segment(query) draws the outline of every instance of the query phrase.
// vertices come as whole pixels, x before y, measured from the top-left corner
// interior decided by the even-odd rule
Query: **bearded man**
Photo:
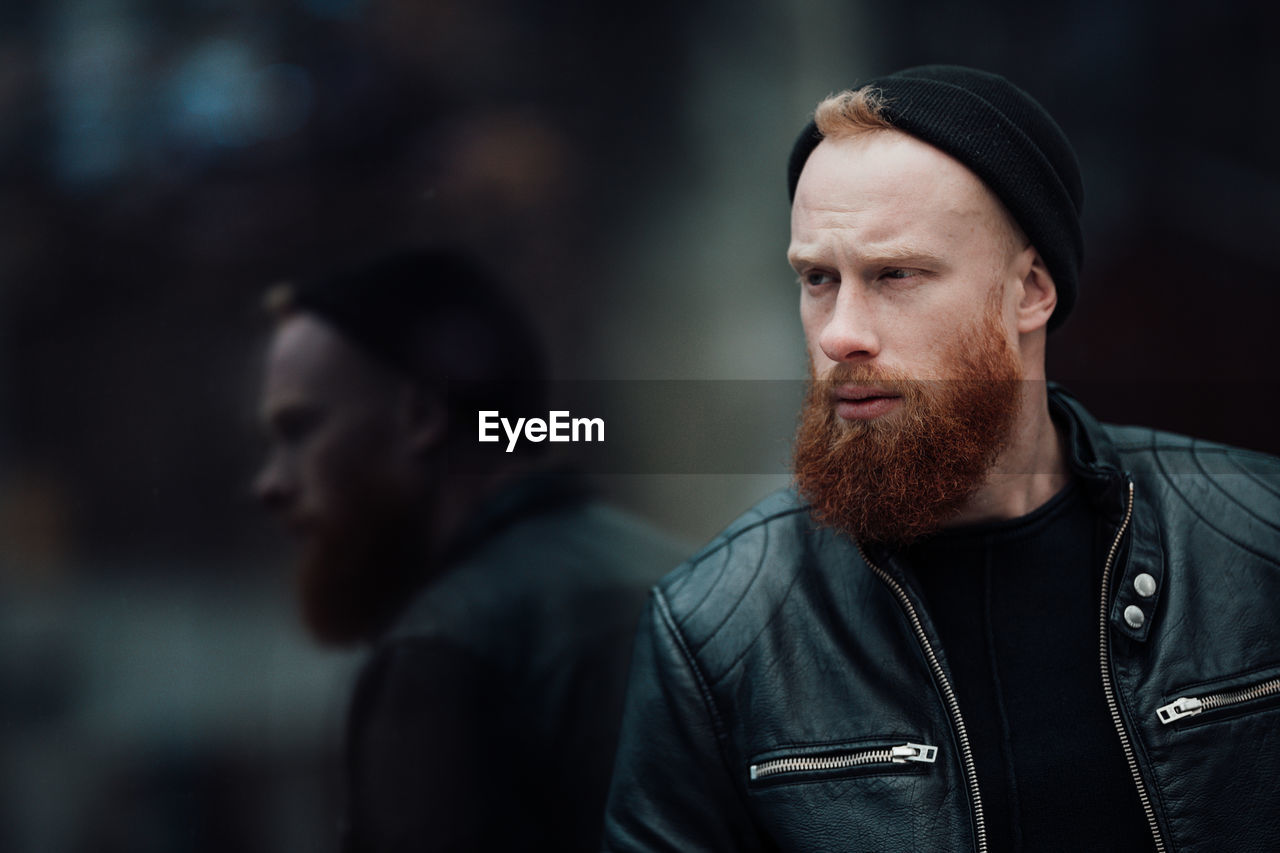
[[[1275,796],[1273,764],[1280,752],[1280,460],[1146,429],[1101,426],[1072,397],[1045,381],[1045,341],[1074,305],[1082,253],[1080,174],[1070,143],[1038,102],[1000,76],[965,68],[930,66],[900,71],[823,101],[792,149],[788,180],[793,200],[789,260],[799,276],[801,318],[811,359],[811,380],[794,450],[796,488],[768,497],[657,586],[640,630],[606,821],[607,850],[744,851],[1274,850],[1280,843],[1280,797]]]
[[[414,251],[275,292],[276,325],[267,356],[262,407],[272,449],[255,485],[258,495],[300,541],[298,584],[303,619],[321,642],[371,646],[352,701],[347,741],[347,810],[342,848],[347,851],[596,850],[633,634],[649,586],[685,554],[653,530],[594,499],[575,476],[548,467],[528,441],[511,454],[476,441],[477,411],[494,409],[513,417],[546,414],[547,384],[541,350],[528,321],[473,259],[450,251]]]

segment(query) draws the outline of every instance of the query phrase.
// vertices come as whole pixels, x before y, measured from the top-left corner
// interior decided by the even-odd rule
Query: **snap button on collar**
[[[1131,628],[1138,629],[1144,624],[1145,619],[1145,615],[1141,608],[1134,605],[1130,605],[1124,609],[1124,618],[1126,622]]]
[[[1133,585],[1136,592],[1143,598],[1150,598],[1156,593],[1156,582],[1152,575],[1144,572],[1139,574],[1134,578]]]

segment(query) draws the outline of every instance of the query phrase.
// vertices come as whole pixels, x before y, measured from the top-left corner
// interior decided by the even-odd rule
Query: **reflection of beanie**
[[[546,412],[547,375],[546,358],[531,318],[479,260],[457,249],[408,249],[298,285],[293,290],[293,305],[324,320],[359,348],[396,370],[425,381],[443,381],[451,406],[507,409],[528,416]]]
[[[1001,76],[964,67],[935,65],[911,68],[869,81],[866,85],[880,91],[884,102],[883,116],[897,128],[951,155],[970,169],[999,197],[1039,252],[1056,284],[1058,303],[1048,325],[1051,330],[1061,325],[1075,304],[1078,288],[1078,272],[1083,259],[1083,238],[1079,219],[1083,203],[1083,187],[1076,156],[1064,133],[1039,103]],[[789,160],[788,178],[790,198],[794,199],[801,169],[822,138],[812,120],[797,138]]]

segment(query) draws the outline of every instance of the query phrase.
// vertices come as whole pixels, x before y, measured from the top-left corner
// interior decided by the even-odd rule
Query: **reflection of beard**
[[[812,505],[812,514],[821,522],[841,530],[862,541],[903,544],[941,527],[978,490],[998,455],[1008,446],[1020,403],[1021,366],[1001,327],[998,303],[992,304],[983,323],[960,340],[943,361],[953,367],[954,380],[915,381],[899,373],[846,364],[837,364],[823,380],[810,379],[796,440],[793,461],[798,490]],[[898,407],[887,415],[868,421],[845,421],[836,414],[833,394],[837,384],[875,385],[903,398]]]
[[[351,499],[340,520],[331,520],[311,533],[301,551],[296,576],[302,619],[314,637],[324,644],[343,645],[375,637],[404,604],[416,584],[428,574],[426,565],[413,545],[414,524],[401,507],[385,501]]]

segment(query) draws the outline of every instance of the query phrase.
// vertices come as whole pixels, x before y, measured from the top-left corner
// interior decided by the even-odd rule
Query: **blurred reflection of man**
[[[1082,249],[1080,176],[1071,145],[1041,106],[1002,77],[969,69],[933,65],[899,72],[823,101],[793,149],[789,172],[792,205],[790,250],[813,376],[794,450],[797,489],[770,496],[659,585],[640,634],[607,819],[608,850],[838,851],[1280,850],[1280,804],[1274,786],[1280,682],[1280,462],[1270,457],[1145,429],[1102,426],[1073,398],[1044,380],[1046,336],[1074,306]]]
[[[353,697],[348,734],[348,811],[344,848],[351,851],[594,849],[597,844],[633,629],[649,585],[683,555],[648,528],[590,498],[576,479],[547,469],[534,455],[543,445],[522,441],[513,453],[477,441],[477,410],[496,409],[504,416],[547,415],[543,356],[528,323],[473,261],[457,253],[426,251],[401,254],[332,278],[275,291],[270,299],[277,321],[266,362],[262,409],[272,446],[255,491],[300,543],[298,586],[304,620],[319,641],[373,644]]]

